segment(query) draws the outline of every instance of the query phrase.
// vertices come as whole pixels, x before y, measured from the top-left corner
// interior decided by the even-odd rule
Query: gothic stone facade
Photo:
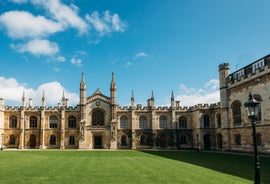
[[[117,104],[116,91],[116,84],[113,73],[110,88],[110,97],[104,95],[99,89],[90,96],[86,97],[86,88],[84,76],[83,74],[80,85],[80,103],[75,107],[71,107],[67,105],[67,101],[63,92],[62,103],[55,107],[49,107],[45,105],[46,99],[44,92],[42,98],[40,107],[36,107],[32,106],[32,100],[29,98],[29,105],[26,106],[25,94],[23,94],[21,107],[4,106],[4,100],[0,98],[0,144],[2,148],[35,149],[153,149],[196,149],[238,151],[251,152],[253,147],[251,123],[244,110],[243,104],[247,101],[248,95],[251,92],[257,100],[261,102],[261,110],[260,117],[257,123],[257,130],[258,148],[260,152],[266,153],[270,153],[270,54],[233,73],[229,74],[229,64],[225,63],[219,66],[220,93],[220,102],[213,104],[200,104],[190,107],[182,107],[179,101],[174,101],[173,91],[171,95],[171,105],[168,107],[155,107],[153,91],[151,96],[147,101],[147,107],[140,104],[135,105],[133,91],[131,97],[131,105],[128,107],[122,107]]]

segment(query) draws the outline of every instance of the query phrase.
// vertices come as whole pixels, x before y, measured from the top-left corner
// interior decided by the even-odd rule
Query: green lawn
[[[94,183],[111,183],[138,183],[142,184],[151,183],[159,184],[172,183],[184,183],[219,184],[226,183],[230,184],[237,183],[252,183],[254,173],[253,166],[253,156],[248,156],[227,154],[186,151],[81,151],[75,150],[73,151],[6,151],[0,152],[0,183],[39,183]],[[261,177],[262,183],[270,184],[270,157],[261,157]]]

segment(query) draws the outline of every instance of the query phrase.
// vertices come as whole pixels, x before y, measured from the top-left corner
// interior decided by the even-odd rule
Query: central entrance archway
[[[102,136],[98,135],[96,136],[94,136],[94,149],[101,149],[102,147]]]

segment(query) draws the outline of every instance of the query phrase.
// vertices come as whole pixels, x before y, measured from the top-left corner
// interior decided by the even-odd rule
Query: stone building
[[[256,100],[261,101],[261,110],[260,117],[257,123],[257,130],[258,148],[260,152],[270,153],[270,112],[270,59],[270,54],[233,73],[229,74],[229,64],[225,63],[219,66],[220,93],[220,102],[213,104],[200,104],[190,107],[182,107],[179,101],[175,101],[173,91],[171,95],[171,102],[169,107],[159,107],[155,106],[154,92],[147,101],[147,107],[135,103],[134,95],[132,91],[129,107],[122,107],[117,103],[116,84],[113,73],[110,86],[110,97],[106,96],[98,89],[90,96],[86,96],[86,85],[83,73],[80,85],[80,103],[75,107],[69,107],[63,92],[62,103],[55,107],[45,106],[46,98],[44,91],[41,101],[41,106],[37,107],[32,106],[32,99],[26,107],[25,95],[22,95],[21,106],[17,107],[4,105],[4,100],[0,98],[0,146],[6,148],[31,149],[197,149],[239,151],[250,152],[253,148],[251,124],[244,110],[243,104],[247,101],[248,95],[251,92]]]

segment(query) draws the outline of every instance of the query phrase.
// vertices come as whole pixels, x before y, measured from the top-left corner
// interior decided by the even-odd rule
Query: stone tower
[[[222,132],[223,138],[223,149],[225,150],[230,149],[230,139],[229,132],[228,127],[229,129],[228,118],[229,105],[228,102],[228,85],[229,67],[229,63],[219,64],[219,76],[220,94],[220,99],[221,117],[222,120],[221,124],[222,129],[223,128]]]

